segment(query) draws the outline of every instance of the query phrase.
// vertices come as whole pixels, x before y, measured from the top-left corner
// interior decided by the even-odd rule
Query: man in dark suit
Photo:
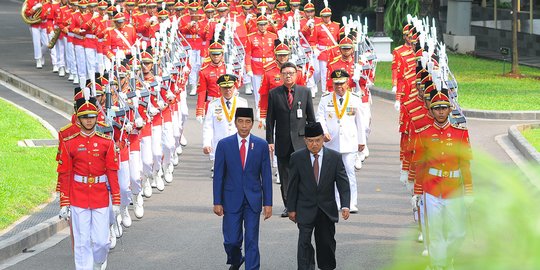
[[[297,256],[299,270],[310,270],[315,269],[314,250],[310,240],[315,230],[315,238],[318,269],[336,269],[335,251],[336,247],[335,234],[335,224],[339,219],[337,206],[335,198],[335,189],[336,185],[339,194],[343,219],[347,220],[349,216],[350,192],[348,179],[340,153],[323,146],[323,129],[319,122],[306,125],[305,132],[305,140],[307,147],[293,153],[290,159],[290,182],[288,190],[288,203],[289,219],[296,223],[299,229],[298,249]]]
[[[235,116],[235,123],[238,133],[220,140],[217,146],[215,156],[213,183],[214,206],[213,210],[216,215],[223,216],[223,223],[224,247],[227,254],[227,264],[231,265],[229,269],[238,269],[246,261],[245,269],[260,269],[260,258],[258,245],[260,213],[262,208],[265,221],[272,216],[272,178],[268,144],[262,139],[250,134],[253,123],[253,110],[249,108],[237,108]],[[245,259],[242,255],[242,244],[245,238]],[[242,224],[244,225],[245,235],[242,235]]]
[[[274,152],[277,157],[278,165],[278,171],[281,183],[281,194],[285,207],[287,204],[287,189],[289,181],[289,162],[290,156],[293,152],[305,147],[304,138],[304,128],[307,122],[315,122],[315,118],[310,90],[305,87],[296,85],[297,69],[295,64],[287,62],[282,65],[280,70],[283,82],[283,85],[275,88],[270,91],[268,101],[268,106],[266,122],[266,139],[270,148],[270,152]],[[287,209],[285,208],[281,217],[287,217]],[[274,131],[275,133],[275,148],[274,145]]]

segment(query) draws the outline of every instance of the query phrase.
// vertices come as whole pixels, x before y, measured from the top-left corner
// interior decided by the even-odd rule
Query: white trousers
[[[357,183],[355,170],[354,163],[355,165],[356,156],[357,152],[350,153],[341,153],[342,158],[349,182],[350,192],[351,196],[350,201],[350,207],[357,205]],[[335,194],[337,205],[340,206],[340,198],[339,193],[336,186]]]
[[[40,59],[43,57],[47,49],[48,42],[48,38],[47,34],[46,29],[44,29],[36,27],[29,27],[31,32],[34,54],[34,58],[35,60]]]
[[[57,52],[56,45],[52,50],[48,50],[50,51],[51,61],[53,66],[58,66],[57,56]],[[45,45],[46,46],[48,45],[50,40],[51,40],[54,35],[54,32],[52,32],[47,34],[47,39]],[[48,47],[45,48],[48,49]]]
[[[326,90],[327,72],[327,61],[319,61],[319,67],[320,79],[321,89],[322,93],[324,93],[328,90]]]
[[[445,199],[426,193],[425,196],[427,228],[429,239],[428,247],[432,266],[438,266],[445,267],[454,256],[459,248],[465,237],[465,207],[463,197],[449,199]]]
[[[370,125],[371,127],[371,106],[369,102],[365,102],[367,103],[361,103],[360,108],[360,109],[362,112],[362,122],[364,123],[366,140],[365,139],[367,145],[367,140],[369,136],[371,130]]]
[[[152,146],[152,136],[141,137],[141,151],[142,171],[143,177],[150,177],[152,174],[153,157]]]
[[[86,70],[87,72],[86,77],[90,79],[93,82],[95,82],[95,74],[97,70],[96,68],[97,66],[97,52],[95,49],[89,48],[85,48]]]
[[[142,169],[141,152],[139,151],[130,151],[129,158],[129,173],[130,179],[131,193],[134,194],[138,194],[140,193],[142,188],[141,185],[141,175]]]
[[[59,67],[66,67],[65,54],[66,52],[67,38],[65,37],[58,39],[54,48],[52,49],[56,51],[56,65]]]
[[[201,67],[202,61],[200,53],[200,50],[190,50],[189,53],[189,59],[191,66],[191,70],[189,76],[188,81],[190,85],[197,85],[198,83],[198,75]]]
[[[87,77],[86,76],[87,72],[86,67],[86,60],[85,49],[83,46],[79,45],[74,45],[75,51],[75,55],[77,66],[77,74],[79,77],[80,83],[80,87],[83,88],[85,87]]]
[[[131,202],[131,193],[132,195],[130,188],[130,164],[129,160],[124,161],[120,162],[119,166],[118,175],[118,179],[120,190],[121,202],[121,206],[126,206],[130,204]]]
[[[76,75],[78,74],[77,71],[76,61],[75,52],[74,46],[72,42],[67,42],[66,53],[66,55],[67,67],[70,74]]]
[[[171,122],[163,122],[162,129],[161,143],[162,145],[163,151],[162,149],[163,157],[163,165],[164,169],[167,169],[171,162],[172,156],[175,150],[175,144],[173,128],[173,123]]]
[[[162,163],[163,152],[162,141],[162,125],[158,125],[156,126],[152,126],[152,131],[151,140],[152,150],[153,160],[152,173],[156,173],[161,169]]]
[[[106,261],[109,249],[109,207],[94,209],[78,208],[80,207],[71,206],[72,227],[74,244],[74,258],[76,270],[93,270],[93,263],[102,263]]]
[[[185,90],[180,93],[180,111],[183,113],[181,114],[187,117],[189,114],[189,108],[187,104],[187,93]],[[183,124],[182,122],[182,126],[183,128]]]
[[[101,53],[97,53],[96,55],[97,67],[96,72],[98,72],[102,75],[104,74],[105,66],[104,62],[104,58],[105,56]]]
[[[253,93],[255,101],[255,110],[256,112],[259,107],[259,102],[260,98],[259,89],[261,85],[262,81],[262,75],[258,75],[254,74],[251,78]]]

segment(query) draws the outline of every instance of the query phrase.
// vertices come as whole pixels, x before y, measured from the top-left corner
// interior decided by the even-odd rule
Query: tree
[[[518,45],[517,32],[518,20],[517,22],[518,16],[518,1],[516,0],[512,0],[512,62],[511,73],[509,74],[516,75],[520,75],[519,65],[518,52]]]

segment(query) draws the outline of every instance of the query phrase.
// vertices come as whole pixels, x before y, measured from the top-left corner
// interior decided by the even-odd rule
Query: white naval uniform
[[[316,120],[321,123],[325,134],[330,134],[331,140],[325,143],[325,146],[342,154],[342,157],[349,180],[351,193],[351,206],[357,205],[357,188],[355,170],[354,166],[356,155],[358,151],[358,145],[365,145],[365,125],[361,108],[361,99],[358,94],[347,91],[343,97],[342,105],[340,102],[340,97],[335,92],[326,94],[322,96],[318,108]],[[334,95],[337,105],[337,114],[334,105]],[[338,114],[342,114],[341,119],[338,119]]]
[[[246,99],[234,95],[230,100],[231,109],[223,108],[222,101],[226,104],[225,98],[223,97],[214,100],[209,103],[207,113],[203,125],[203,147],[212,147],[212,150],[209,156],[210,160],[214,160],[215,151],[217,144],[221,139],[236,133],[237,131],[234,121],[235,109],[233,105],[236,98],[236,108],[242,107],[247,108],[248,104]],[[229,122],[224,111],[224,110],[231,111],[231,121]]]

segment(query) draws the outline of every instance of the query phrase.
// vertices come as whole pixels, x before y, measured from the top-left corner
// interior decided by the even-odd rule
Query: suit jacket
[[[214,205],[223,205],[224,212],[234,213],[240,211],[245,196],[246,197],[252,210],[256,212],[260,212],[263,206],[272,206],[272,177],[268,145],[264,140],[251,134],[247,147],[247,155],[245,169],[242,168],[237,134],[235,134],[224,138],[218,142],[215,157],[213,183]]]
[[[274,128],[276,141],[275,148],[275,154],[279,157],[284,157],[289,154],[289,147],[292,143],[295,151],[305,147],[304,136],[304,129],[307,122],[315,122],[315,118],[310,89],[303,86],[293,85],[294,96],[292,109],[289,109],[287,100],[288,96],[287,88],[282,85],[271,90],[269,94],[268,103],[268,108],[266,122],[266,139],[269,144],[274,144]],[[297,110],[299,107],[302,111],[302,117],[297,119]]]
[[[307,148],[294,152],[291,156],[289,165],[290,169],[289,175],[290,179],[287,198],[287,208],[289,212],[296,212],[296,219],[299,224],[306,224],[314,222],[319,208],[334,222],[338,222],[339,216],[335,196],[335,185],[339,191],[341,207],[350,207],[350,191],[348,178],[342,161],[341,154],[324,146],[323,150],[322,163],[320,169],[319,184],[317,185],[314,175],[310,154]]]

